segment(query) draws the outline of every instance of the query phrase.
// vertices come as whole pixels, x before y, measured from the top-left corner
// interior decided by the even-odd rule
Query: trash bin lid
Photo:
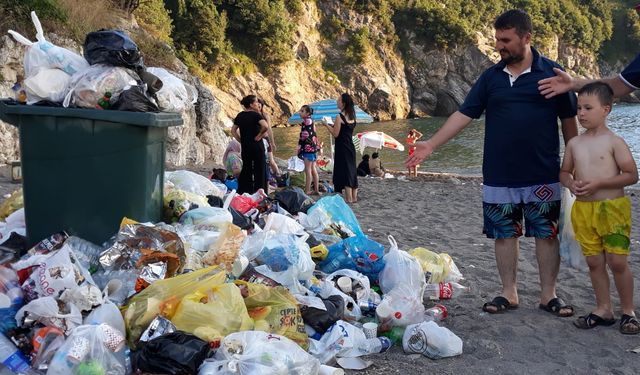
[[[166,127],[183,125],[183,120],[181,114],[177,113],[161,112],[157,113],[145,112],[135,112],[111,110],[106,110],[41,106],[18,104],[9,100],[0,100],[0,119],[13,125],[17,125],[17,115],[29,115],[79,118],[128,124],[137,126],[158,127]]]

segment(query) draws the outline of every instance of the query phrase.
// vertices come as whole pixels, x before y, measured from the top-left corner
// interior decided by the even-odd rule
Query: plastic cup
[[[240,276],[248,266],[249,262],[248,258],[242,255],[239,255],[234,262],[232,266],[232,272],[231,272],[236,278],[240,277]]]
[[[368,339],[377,338],[378,323],[368,322],[363,325],[363,330],[366,337]]]
[[[350,293],[352,290],[352,279],[346,276],[341,276],[343,277],[338,278],[337,283],[338,287],[345,293]]]

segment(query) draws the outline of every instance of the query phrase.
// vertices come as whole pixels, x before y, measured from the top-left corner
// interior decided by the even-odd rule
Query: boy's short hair
[[[372,155],[372,158],[375,159],[379,157],[379,154],[376,152],[375,151]]]
[[[592,95],[597,97],[601,105],[606,106],[612,106],[614,94],[612,89],[607,83],[601,82],[592,82],[582,87],[578,92],[578,96],[585,95]]]
[[[509,10],[503,13],[497,17],[494,23],[494,28],[497,30],[505,30],[509,29],[514,28],[519,37],[524,37],[528,33],[532,33],[532,21],[529,15],[524,10],[518,9],[512,9],[514,10]]]

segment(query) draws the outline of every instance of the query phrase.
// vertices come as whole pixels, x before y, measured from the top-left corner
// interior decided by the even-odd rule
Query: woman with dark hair
[[[241,143],[241,154],[243,165],[238,181],[239,186],[238,191],[239,194],[247,193],[252,194],[262,188],[266,191],[266,166],[265,151],[262,139],[264,138],[268,129],[268,124],[260,113],[261,106],[255,95],[247,95],[240,101],[245,109],[236,116],[231,132],[233,137]]]
[[[357,202],[358,187],[356,161],[356,151],[352,139],[354,129],[356,125],[355,106],[352,98],[349,94],[344,93],[337,99],[337,103],[340,113],[336,118],[333,126],[329,126],[323,119],[323,124],[335,139],[335,149],[333,177],[334,190],[343,194],[346,202],[351,203]]]

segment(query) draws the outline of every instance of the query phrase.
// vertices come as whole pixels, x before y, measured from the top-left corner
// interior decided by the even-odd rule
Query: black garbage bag
[[[283,208],[293,215],[294,215],[300,212],[306,213],[309,208],[314,204],[314,200],[304,193],[302,189],[298,187],[290,187],[275,193],[275,199],[279,202]]]
[[[328,328],[332,326],[334,323],[343,318],[345,307],[345,303],[342,297],[338,295],[332,295],[326,299],[322,299],[327,311],[304,305],[300,305],[300,310],[304,323],[310,325],[317,333],[324,334]]]
[[[290,186],[290,177],[289,172],[285,172],[279,176],[276,176],[276,182],[278,187],[285,187]]]
[[[181,331],[176,331],[153,339],[146,343],[140,343],[141,348],[131,353],[132,366],[134,371],[139,371],[147,373],[179,375],[186,374],[197,374],[200,366],[209,355],[209,344],[195,336]]]
[[[102,29],[98,31],[88,33],[85,39],[84,46],[84,56],[90,65],[101,64],[124,67],[135,70],[141,70],[144,66],[142,56],[136,43],[122,30],[114,30]]]
[[[253,229],[253,223],[252,219],[244,215],[236,210],[230,206],[228,208],[232,215],[232,223],[242,229]]]
[[[223,200],[220,197],[212,195],[207,195],[206,197],[210,206],[213,207],[215,207],[222,208],[224,204]]]
[[[115,103],[112,105],[112,109],[124,111],[143,112],[159,112],[160,110],[156,104],[149,96],[146,92],[144,86],[133,86],[122,92]]]

